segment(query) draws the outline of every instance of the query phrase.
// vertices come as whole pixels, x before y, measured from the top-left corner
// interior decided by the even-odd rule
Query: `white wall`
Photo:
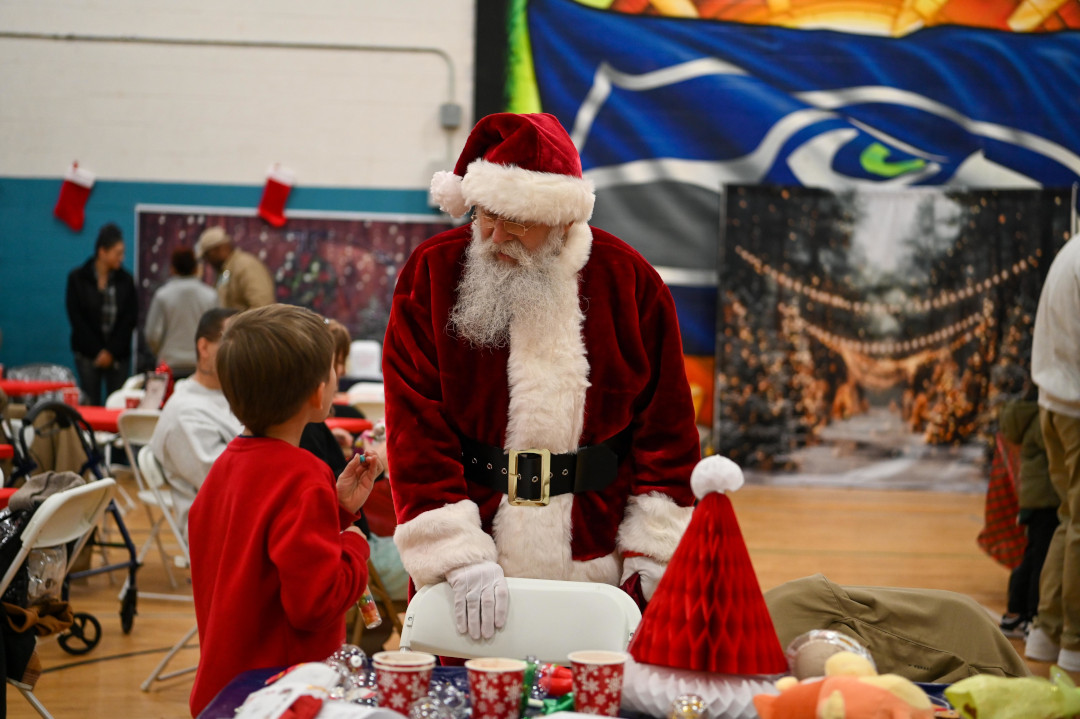
[[[355,188],[426,188],[434,166],[451,166],[472,124],[474,4],[472,0],[186,0],[178,3],[138,0],[3,0],[0,4],[0,32],[369,45],[438,48],[449,54],[454,70],[436,54],[187,46],[0,38],[0,177],[57,177],[76,159],[101,179],[261,185],[268,165],[276,161],[296,171],[298,185]],[[462,105],[462,126],[450,134],[439,125],[439,106],[447,101]]]

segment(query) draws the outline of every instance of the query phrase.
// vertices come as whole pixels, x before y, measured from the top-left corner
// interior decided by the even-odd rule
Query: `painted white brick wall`
[[[140,0],[3,0],[0,4],[0,31],[217,40],[231,40],[440,48],[451,57],[452,68],[437,54],[159,45],[0,38],[0,175],[19,177],[57,177],[76,159],[103,179],[261,185],[268,165],[277,161],[296,171],[298,184],[309,186],[401,188],[427,187],[434,165],[451,166],[472,124],[474,4],[472,0],[192,0],[174,3]],[[463,124],[451,134],[439,125],[439,106],[451,101],[463,106]]]

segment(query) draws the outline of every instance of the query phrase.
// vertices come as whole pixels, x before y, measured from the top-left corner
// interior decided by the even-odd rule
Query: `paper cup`
[[[568,656],[571,662],[575,711],[582,713],[612,716],[617,715],[620,705],[625,664],[628,655],[623,652],[596,650],[572,652]]]
[[[526,665],[526,661],[504,658],[476,658],[465,662],[472,701],[472,719],[518,719]]]
[[[372,660],[376,675],[378,705],[408,715],[410,707],[414,701],[427,694],[436,659],[434,655],[421,652],[399,651],[384,651],[373,654]]]

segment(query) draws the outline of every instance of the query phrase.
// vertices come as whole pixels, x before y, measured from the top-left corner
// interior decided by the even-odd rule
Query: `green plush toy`
[[[944,691],[946,697],[954,708],[966,719],[1066,719],[1080,715],[1080,691],[1066,673],[1057,666],[1052,666],[1049,680],[1038,677],[1010,678],[987,675],[978,675],[958,681]]]

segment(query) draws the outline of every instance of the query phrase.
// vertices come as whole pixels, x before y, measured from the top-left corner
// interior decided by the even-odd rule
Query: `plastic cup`
[[[64,403],[73,406],[78,406],[80,398],[80,391],[78,387],[66,387],[62,389],[62,398]]]
[[[616,716],[620,706],[625,664],[627,657],[627,653],[601,650],[574,651],[567,656],[571,662],[575,712],[608,716]]]
[[[472,719],[517,719],[519,711],[527,662],[521,660],[504,658],[476,658],[465,662],[472,701]]]
[[[376,675],[378,705],[407,715],[413,702],[427,694],[436,659],[434,655],[422,652],[400,651],[384,651],[373,654],[372,660]]]

